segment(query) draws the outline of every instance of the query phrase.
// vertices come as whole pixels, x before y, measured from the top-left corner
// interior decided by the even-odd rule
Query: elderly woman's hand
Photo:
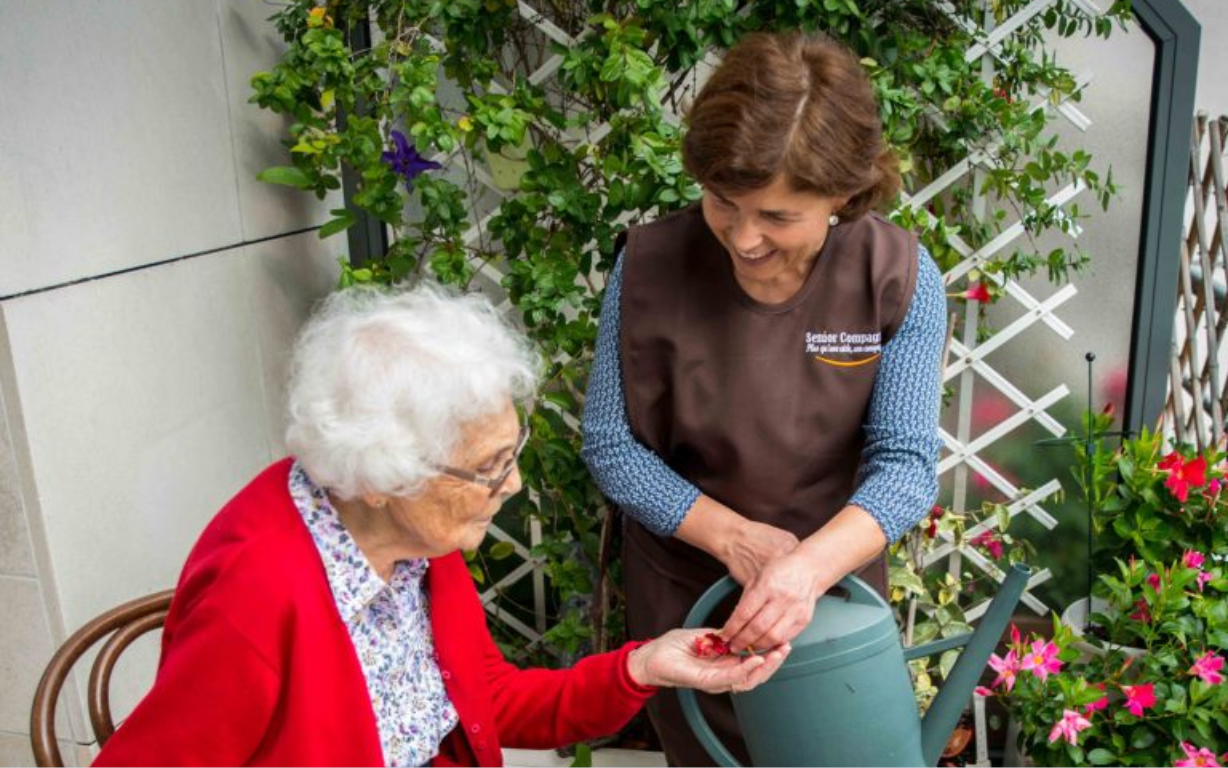
[[[693,688],[710,693],[741,692],[751,690],[769,678],[781,665],[791,649],[787,644],[759,654],[742,655],[732,654],[713,657],[701,657],[697,652],[696,641],[714,631],[710,629],[675,629],[634,650],[628,657],[628,671],[637,683],[648,686]]]

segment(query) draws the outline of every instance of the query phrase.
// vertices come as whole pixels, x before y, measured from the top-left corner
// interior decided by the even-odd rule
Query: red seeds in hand
[[[697,656],[701,658],[713,658],[728,655],[730,651],[729,643],[723,639],[716,633],[708,633],[694,640],[694,651]]]

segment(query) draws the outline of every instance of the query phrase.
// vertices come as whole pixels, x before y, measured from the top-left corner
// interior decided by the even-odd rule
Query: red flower
[[[1085,711],[1087,714],[1107,708],[1110,699],[1107,694],[1101,698],[1085,706]],[[1107,688],[1105,683],[1094,684],[1093,687],[1097,688],[1103,692]]]
[[[728,642],[715,633],[708,633],[695,639],[694,644],[694,651],[696,655],[701,658],[713,658],[730,654],[730,647]]]
[[[972,301],[983,303],[989,303],[991,300],[991,296],[987,286],[983,283],[978,282],[974,284],[963,293],[963,298]]]
[[[1142,717],[1144,710],[1155,705],[1156,699],[1154,692],[1154,684],[1149,683],[1140,685],[1120,687],[1127,697],[1126,706],[1127,710],[1136,717]]]
[[[1151,623],[1151,617],[1148,604],[1145,599],[1140,598],[1135,604],[1136,610],[1128,617],[1145,623]]]
[[[1206,460],[1201,456],[1187,463],[1179,454],[1175,452],[1165,457],[1159,462],[1158,467],[1169,472],[1165,485],[1179,501],[1183,503],[1187,501],[1190,487],[1198,488],[1206,484]]]
[[[1004,554],[1004,549],[1001,540],[996,537],[991,531],[986,530],[969,541],[974,546],[978,546],[986,549],[994,560],[1000,559]]]

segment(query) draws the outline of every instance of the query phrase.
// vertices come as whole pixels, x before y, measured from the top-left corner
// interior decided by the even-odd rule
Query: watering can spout
[[[930,707],[922,723],[922,752],[926,765],[935,765],[950,735],[958,723],[961,714],[1001,636],[1006,629],[1029,578],[1030,571],[1025,565],[1014,565],[1002,585]],[[927,654],[935,644],[911,649],[907,655],[911,658]]]

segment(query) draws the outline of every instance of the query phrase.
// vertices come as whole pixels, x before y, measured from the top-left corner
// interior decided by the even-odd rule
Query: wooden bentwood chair
[[[99,746],[103,745],[115,731],[110,708],[110,684],[112,671],[121,654],[139,637],[163,626],[175,590],[166,590],[127,602],[98,616],[79,629],[60,647],[49,663],[36,690],[31,716],[31,737],[35,761],[38,766],[64,766],[55,730],[56,705],[63,685],[75,663],[94,645],[107,637],[92,666],[88,686],[87,697],[90,722]]]

